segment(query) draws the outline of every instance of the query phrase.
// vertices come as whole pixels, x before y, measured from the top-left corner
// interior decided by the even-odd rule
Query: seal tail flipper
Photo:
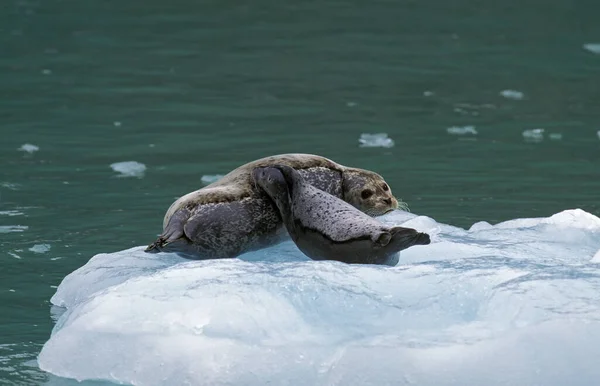
[[[425,245],[430,244],[431,240],[428,234],[419,232],[414,229],[410,228],[398,227],[393,227],[390,231],[392,235],[392,239],[390,243],[394,250],[399,251],[403,250],[415,245]]]
[[[191,213],[187,208],[181,208],[173,214],[163,232],[154,243],[150,244],[145,250],[145,252],[154,253],[160,252],[160,250],[170,243],[174,242],[184,236],[184,227]]]

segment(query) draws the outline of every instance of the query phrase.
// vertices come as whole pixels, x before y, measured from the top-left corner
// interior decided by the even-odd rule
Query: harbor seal
[[[301,174],[289,166],[281,165],[274,165],[267,167],[253,169],[252,175],[255,181],[277,205],[285,226],[293,241],[302,252],[313,260],[334,260],[352,264],[377,264],[396,265],[398,261],[398,252],[415,245],[425,245],[431,242],[428,234],[418,232],[414,229],[397,226],[390,227],[358,210],[351,205],[305,182]]]
[[[188,258],[196,259],[236,257],[241,254],[273,245],[285,240],[289,237],[276,206],[262,190],[252,180],[251,171],[256,168],[279,164],[295,168],[307,182],[320,189],[347,202],[368,215],[375,216],[381,215],[398,208],[406,209],[407,205],[395,199],[389,186],[379,174],[366,170],[344,166],[326,158],[309,154],[282,154],[259,159],[238,167],[219,180],[205,187],[182,196],[171,205],[164,216],[162,233],[155,242],[146,248],[146,252],[175,252]]]

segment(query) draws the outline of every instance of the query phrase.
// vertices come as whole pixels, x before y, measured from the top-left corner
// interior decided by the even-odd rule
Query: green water
[[[388,1],[254,2],[241,5],[219,1],[27,1],[3,0],[0,13],[0,381],[9,384],[40,384],[49,380],[34,361],[53,326],[49,300],[62,279],[97,253],[117,251],[151,242],[160,231],[164,212],[176,197],[202,186],[201,176],[221,174],[254,159],[277,153],[304,152],[323,155],[343,164],[375,170],[386,178],[397,196],[408,202],[412,211],[464,228],[482,219],[493,223],[513,218],[547,216],[571,207],[600,215],[600,55],[584,50],[582,44],[600,42],[599,3],[595,1]],[[109,164],[129,160],[145,164],[148,168],[142,178],[118,178]],[[386,132],[395,142],[394,148],[359,148],[358,139],[362,133]],[[544,140],[536,142],[524,140],[523,130],[545,128]],[[450,135],[449,126],[475,126],[478,135]],[[509,89],[525,93],[521,101],[502,97],[499,92]],[[16,149],[28,143],[40,148],[31,154]],[[51,246],[44,254],[29,250],[40,243]],[[550,139],[549,134],[562,134],[562,139]]]

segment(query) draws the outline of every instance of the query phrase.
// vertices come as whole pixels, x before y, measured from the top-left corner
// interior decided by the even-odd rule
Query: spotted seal
[[[320,156],[308,154],[282,154],[259,159],[238,167],[219,180],[203,188],[184,195],[175,201],[166,212],[163,222],[163,231],[156,241],[146,248],[146,252],[175,252],[192,259],[218,258],[230,258],[248,252],[276,244],[287,239],[288,236],[276,206],[260,188],[253,182],[251,174],[252,169],[278,164],[292,167],[298,171],[306,181],[315,187],[343,200],[370,216],[378,216],[400,207],[406,210],[406,204],[399,202],[392,194],[390,187],[379,174],[367,170],[347,167]]]
[[[429,235],[418,232],[414,229],[397,226],[389,227],[336,197],[307,183],[300,173],[291,167],[282,164],[253,169],[252,175],[255,181],[276,204],[281,215],[286,228],[292,239],[300,250],[313,260],[334,260],[352,264],[378,264],[395,265],[398,261],[398,252],[415,245],[423,245],[431,243]]]

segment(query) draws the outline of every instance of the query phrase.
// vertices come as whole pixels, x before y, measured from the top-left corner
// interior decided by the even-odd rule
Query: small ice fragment
[[[1,182],[0,185],[0,187],[6,188],[12,190],[18,190],[18,185],[13,183],[5,182]]]
[[[535,129],[530,129],[523,131],[522,135],[525,139],[526,140],[537,142],[543,140],[544,131],[546,131],[542,128],[537,128]]]
[[[29,248],[29,250],[35,253],[44,253],[48,252],[51,248],[52,247],[48,244],[35,244],[33,247]]]
[[[139,178],[143,177],[146,169],[146,166],[142,163],[134,161],[127,161],[121,162],[111,164],[110,166],[115,172],[122,173],[117,177],[137,177]]]
[[[423,96],[428,97],[433,96],[434,94],[434,92],[430,91],[426,90],[428,91],[424,91],[423,94]]]
[[[550,133],[549,136],[550,139],[553,140],[562,140],[562,134],[560,133]]]
[[[598,138],[600,139],[600,130],[598,130],[597,133]]]
[[[8,251],[10,252],[7,253],[15,258],[20,260],[21,258],[20,256],[13,252]]]
[[[504,90],[500,92],[500,95],[508,99],[518,100],[522,100],[524,97],[524,93],[516,90]]]
[[[350,101],[346,103],[347,107],[356,107],[358,104],[356,102]]]
[[[600,43],[587,43],[589,44],[584,44],[583,47],[586,50],[596,54],[600,54]]]
[[[468,134],[477,135],[478,133],[474,126],[467,126],[461,127],[457,126],[453,126],[449,128],[447,128],[447,132],[450,134],[455,135],[464,135]]]
[[[221,175],[217,174],[218,175],[204,175],[201,177],[201,181],[206,184],[210,184],[219,180],[225,176]]]
[[[13,289],[9,289],[9,292],[17,292]]]
[[[0,226],[0,233],[21,232],[28,229],[28,226],[14,225],[9,225],[7,226]]]
[[[366,133],[362,133],[359,139],[359,147],[381,147],[390,148],[394,146],[394,141],[388,137],[387,133],[376,133],[372,134]]]
[[[4,215],[12,217],[13,216],[17,216],[25,214],[21,212],[16,210],[9,210],[7,211],[0,211],[0,215]]]
[[[118,121],[114,121],[116,122],[113,122],[113,125],[117,127],[119,127],[123,124],[122,123]]]
[[[52,71],[48,69],[44,69],[40,72],[44,75],[48,75],[52,74]]]
[[[154,148],[155,146],[155,144],[149,144],[150,149],[151,148]]]
[[[23,145],[17,150],[26,152],[30,154],[31,154],[37,151],[39,151],[39,147],[35,145],[27,143]]]

